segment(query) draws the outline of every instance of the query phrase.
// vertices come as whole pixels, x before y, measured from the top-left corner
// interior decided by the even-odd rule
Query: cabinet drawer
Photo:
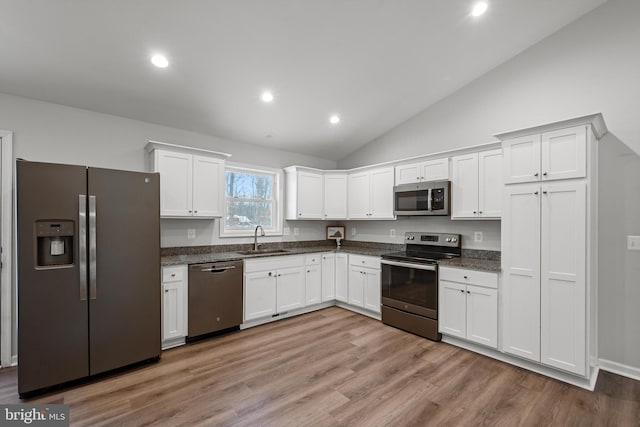
[[[300,255],[294,256],[285,256],[269,257],[245,260],[244,269],[245,273],[274,270],[285,268],[298,267],[302,267],[304,264],[304,257]]]
[[[186,280],[187,267],[186,265],[182,266],[166,267],[162,268],[162,283],[171,282],[177,282],[181,281]]]
[[[313,265],[317,265],[321,262],[322,254],[318,253],[315,254],[310,254],[305,256],[305,264],[306,266]]]
[[[376,257],[359,255],[349,254],[349,264],[355,266],[366,267],[380,270],[380,258]]]
[[[439,276],[440,280],[446,280],[448,281],[481,286],[492,288],[497,288],[498,282],[498,274],[496,273],[473,270],[447,267],[439,267]]]

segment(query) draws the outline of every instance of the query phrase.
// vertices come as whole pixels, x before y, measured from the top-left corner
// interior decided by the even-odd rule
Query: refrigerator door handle
[[[96,241],[96,196],[89,196],[89,293],[90,299],[94,300],[97,298],[96,263],[97,248]]]
[[[87,301],[87,245],[86,222],[87,211],[86,202],[86,195],[79,195],[79,215],[78,219],[79,233],[78,240],[79,238],[79,271],[80,293],[80,301]]]

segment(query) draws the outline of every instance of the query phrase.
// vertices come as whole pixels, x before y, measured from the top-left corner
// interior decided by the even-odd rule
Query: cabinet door
[[[297,214],[299,219],[323,219],[323,175],[310,172],[298,172],[297,177],[297,196],[298,210]]]
[[[394,219],[393,204],[393,197],[394,175],[393,168],[384,168],[384,169],[371,170],[371,186],[370,190],[371,200],[370,204],[371,208],[369,218],[376,219]]]
[[[322,290],[321,271],[321,267],[319,264],[305,267],[305,271],[306,273],[305,277],[306,293],[306,305],[319,304],[322,300]]]
[[[451,203],[451,214],[452,218],[474,218],[478,216],[478,152],[465,155],[452,157]]]
[[[245,274],[245,291],[244,298],[245,302],[244,311],[244,320],[245,322],[250,320],[272,315],[277,313],[276,300],[276,272],[257,272],[255,273],[249,273]]]
[[[305,272],[304,267],[291,268],[278,270],[277,275],[277,312],[280,313],[299,308],[304,307],[305,303]]]
[[[160,150],[156,150],[156,171],[160,173],[160,184],[161,198],[160,215],[164,217],[169,217],[173,216],[182,217],[192,215],[192,155],[174,152]]]
[[[369,172],[362,172],[358,173],[350,174],[348,178],[348,215],[350,219],[365,219],[369,218],[370,208],[370,179]]]
[[[324,219],[347,219],[347,174],[329,174],[324,176]]]
[[[224,162],[221,160],[203,156],[193,156],[193,215],[200,217],[218,217],[222,216],[222,192],[224,188]]]
[[[162,339],[164,340],[186,336],[186,314],[185,310],[186,304],[184,282],[171,282],[163,284],[163,298],[162,321]]]
[[[322,301],[330,301],[335,299],[335,254],[322,254],[321,264],[322,272],[321,271],[322,291]]]
[[[502,149],[479,152],[478,155],[479,185],[478,194],[478,213],[480,217],[489,218],[501,218],[501,213],[503,190],[502,155]]]
[[[497,348],[497,334],[498,330],[497,321],[498,316],[497,297],[497,290],[474,286],[467,286],[466,317],[466,333],[467,339],[493,348]]]
[[[344,253],[335,254],[335,299],[344,302],[348,302],[348,284],[349,276],[348,259],[348,255]]]
[[[543,186],[542,204],[541,275],[541,361],[546,364],[582,375],[586,374],[586,204],[586,183],[568,184],[557,183]]]
[[[504,184],[514,184],[520,182],[534,182],[540,180],[540,135],[530,135],[506,140],[502,144]]]
[[[586,176],[586,152],[587,126],[579,126],[545,133],[541,134],[541,176],[543,181],[572,178],[581,178]]]
[[[364,287],[364,308],[377,313],[380,313],[381,288],[381,274],[379,270],[371,269],[363,269]]]
[[[541,196],[539,186],[535,185],[514,186],[506,187],[503,206],[502,229],[502,262],[503,270],[502,303],[503,351],[536,361],[540,361],[540,200]]]
[[[412,183],[420,182],[423,174],[423,165],[420,163],[415,163],[413,164],[397,166],[395,168],[395,185],[407,184]]]
[[[444,280],[440,280],[439,287],[439,304],[438,308],[439,332],[445,334],[462,338],[466,338],[466,286],[461,284]]]
[[[364,307],[364,274],[361,268],[352,266],[349,266],[348,293],[348,304],[360,307]]]
[[[422,167],[423,172],[421,176],[421,180],[425,181],[450,180],[449,169],[449,158],[444,158],[442,159],[431,160],[424,163]]]

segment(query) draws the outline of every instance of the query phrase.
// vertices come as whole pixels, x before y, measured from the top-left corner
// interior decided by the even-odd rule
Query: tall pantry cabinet
[[[597,326],[595,321],[597,308],[597,142],[607,132],[602,116],[598,114],[549,125],[497,135],[503,142],[503,170],[505,183],[501,229],[503,282],[501,303],[502,319],[502,351],[586,378],[591,377],[591,369],[597,359]]]

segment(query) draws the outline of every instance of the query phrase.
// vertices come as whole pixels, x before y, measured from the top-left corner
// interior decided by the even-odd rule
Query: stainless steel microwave
[[[405,216],[436,215],[447,216],[450,214],[450,181],[432,181],[426,182],[399,185],[394,187],[394,214],[397,216]]]

